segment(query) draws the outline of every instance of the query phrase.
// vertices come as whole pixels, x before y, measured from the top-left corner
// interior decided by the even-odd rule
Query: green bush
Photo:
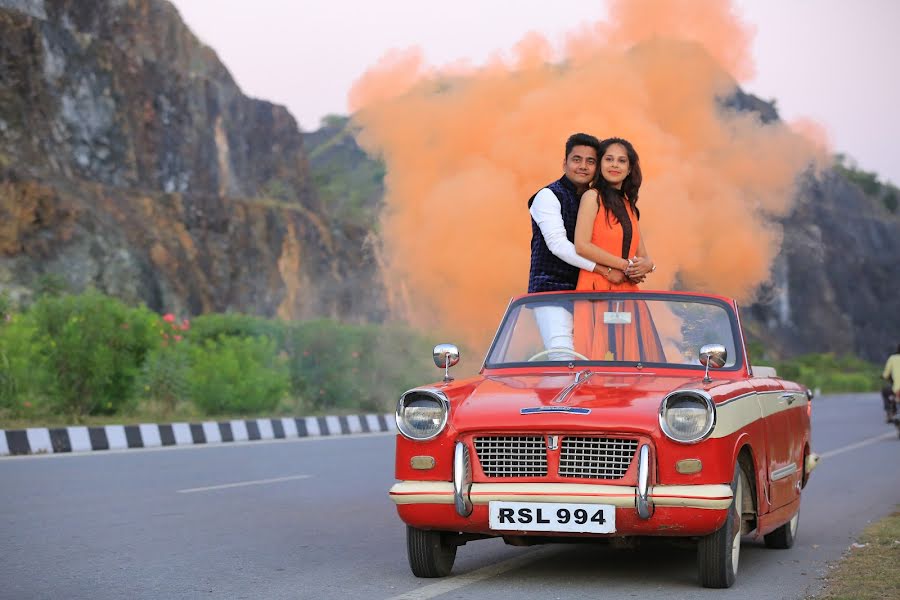
[[[203,315],[192,320],[185,336],[193,343],[201,345],[210,340],[214,341],[222,337],[266,337],[275,341],[280,349],[284,343],[286,332],[284,323],[280,321],[256,316],[237,313],[224,313]]]
[[[35,293],[37,297],[46,296],[59,296],[70,291],[69,286],[65,278],[57,274],[51,273],[47,273],[38,277],[35,287]]]
[[[194,404],[206,414],[258,414],[273,411],[289,390],[289,373],[284,358],[280,357],[274,340],[263,337],[232,337],[222,336],[215,340],[207,339],[201,344],[194,344],[190,346],[191,367],[188,375],[190,396]]]
[[[36,329],[37,352],[46,371],[43,391],[59,414],[67,414],[77,419],[86,415],[115,414],[132,398],[134,381],[148,352],[160,343],[156,332],[159,317],[145,308],[131,309],[118,300],[93,291],[79,295],[44,296],[37,301],[27,315]]]
[[[172,414],[179,402],[189,398],[189,383],[190,367],[189,348],[187,343],[170,343],[161,346],[149,353],[144,362],[138,382],[139,395],[143,398],[157,403],[162,407],[164,414]]]
[[[882,197],[882,202],[887,210],[892,213],[896,213],[900,199],[898,199],[898,195],[900,192],[895,186],[889,185],[887,190]]]
[[[5,314],[0,320],[0,420],[72,419],[148,411],[163,417],[175,414],[203,415],[330,412],[389,411],[404,390],[436,380],[440,375],[431,363],[432,342],[413,330],[391,325],[355,325],[326,320],[291,323],[236,313],[207,315],[179,323],[172,315],[159,316],[145,308],[130,308],[117,300],[94,291],[72,296],[55,290],[42,295],[21,315],[5,304],[0,305]]]
[[[335,409],[360,409],[368,411],[383,411],[392,408],[400,394],[411,387],[433,380],[435,375],[433,364],[429,367],[432,346],[421,336],[407,329],[393,326],[349,325],[326,320],[297,323],[292,326],[286,344],[290,362],[292,392],[303,401],[306,407],[319,411]]]
[[[0,294],[0,323],[7,321],[12,318],[12,311],[13,309],[12,302],[9,296],[5,291]]]
[[[17,314],[7,313],[5,317],[0,318],[0,415],[17,417],[32,408],[35,403],[34,394],[44,372],[40,360],[40,355],[37,351],[36,329],[30,321]]]
[[[835,156],[835,167],[837,171],[850,181],[856,184],[867,196],[881,200],[886,209],[892,213],[896,213],[898,206],[898,195],[900,191],[893,183],[880,181],[878,173],[862,170],[850,159],[841,153]]]
[[[852,356],[836,356],[831,353],[813,353],[795,357],[789,360],[777,362],[775,366],[780,377],[801,383],[812,389],[818,388],[824,393],[861,392],[878,391],[880,384],[880,370],[878,366]]]

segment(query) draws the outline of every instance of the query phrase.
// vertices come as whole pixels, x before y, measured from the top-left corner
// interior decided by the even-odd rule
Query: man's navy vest
[[[532,217],[531,261],[528,293],[551,291],[574,290],[576,286],[580,268],[568,264],[554,255],[549,249],[537,224]],[[568,240],[574,241],[574,234],[580,200],[573,183],[564,176],[558,180],[546,186],[554,193],[560,203],[562,218]],[[536,196],[531,196],[528,203],[529,210]]]

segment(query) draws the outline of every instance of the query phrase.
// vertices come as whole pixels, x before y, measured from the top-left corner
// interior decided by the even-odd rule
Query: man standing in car
[[[583,132],[569,136],[565,146],[564,173],[561,178],[547,185],[530,198],[528,203],[532,226],[531,259],[528,293],[575,289],[580,269],[594,271],[598,268],[596,263],[578,255],[573,244],[576,220],[582,194],[587,190],[595,175],[598,163],[599,139]],[[574,357],[570,351],[574,349],[572,312],[566,307],[549,304],[534,310],[545,348],[563,351],[550,353],[549,360],[565,360]]]

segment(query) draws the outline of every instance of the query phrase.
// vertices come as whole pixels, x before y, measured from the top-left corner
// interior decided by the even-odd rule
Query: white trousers
[[[567,350],[574,350],[573,329],[573,315],[566,307],[547,305],[534,307],[535,317],[546,350],[564,350],[559,352],[550,352],[546,360],[571,360],[574,355],[570,352],[563,352]]]

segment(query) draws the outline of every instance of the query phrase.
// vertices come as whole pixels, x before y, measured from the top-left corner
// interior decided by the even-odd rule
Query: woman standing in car
[[[621,138],[610,138],[602,141],[598,154],[600,158],[598,167],[592,187],[582,195],[575,230],[575,246],[578,254],[607,267],[606,272],[596,273],[581,271],[576,290],[600,290],[637,289],[636,283],[641,282],[656,267],[648,255],[640,233],[639,221],[640,213],[637,204],[642,178],[639,157],[631,143]]]
[[[639,157],[632,144],[623,138],[609,138],[600,143],[598,168],[592,187],[582,195],[575,230],[575,247],[578,254],[607,267],[605,272],[580,271],[576,290],[611,291],[638,290],[637,284],[656,268],[647,253],[640,231],[637,203],[642,179]],[[595,307],[582,306],[575,311],[576,332],[584,332],[580,344],[576,339],[576,349],[596,360],[661,361],[663,357],[662,347],[644,302],[631,300],[624,308],[634,316],[630,324],[606,325],[602,315],[613,309],[611,302],[601,302]]]

